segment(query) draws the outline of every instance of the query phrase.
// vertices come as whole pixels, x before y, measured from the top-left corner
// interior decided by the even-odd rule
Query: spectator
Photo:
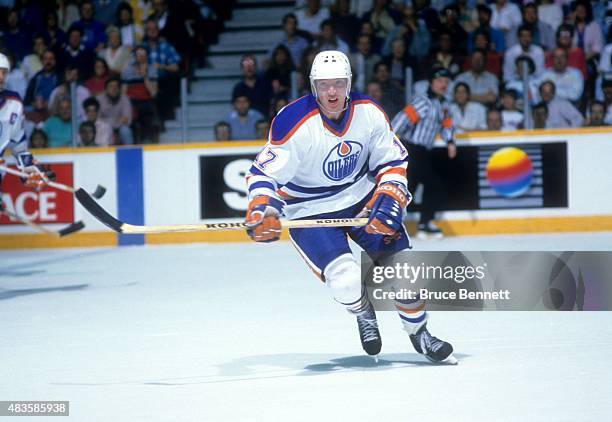
[[[42,34],[45,40],[46,47],[54,51],[57,57],[63,49],[68,40],[68,37],[66,32],[72,22],[66,27],[60,27],[58,15],[53,10],[46,12],[45,19],[45,28]],[[78,9],[72,3],[67,7],[75,9],[77,20],[78,18]]]
[[[392,50],[391,54],[383,59],[383,61],[388,67],[390,71],[391,80],[403,87],[405,84],[405,80],[406,68],[411,68],[415,76],[416,61],[407,53],[405,42],[402,38],[398,38],[392,42]]]
[[[267,114],[270,102],[270,86],[267,80],[257,74],[257,64],[255,56],[251,54],[245,54],[242,58],[240,63],[243,79],[234,86],[232,94],[232,98],[236,98],[237,93],[244,93],[249,99],[249,104],[256,110],[263,115]]]
[[[358,35],[356,31],[360,24],[360,19],[355,15],[350,12],[350,0],[336,0],[335,6],[331,12],[331,20],[336,32],[339,37],[349,44],[350,47],[354,47],[356,43]]]
[[[463,58],[456,50],[450,34],[446,32],[440,32],[437,42],[437,45],[432,52],[421,64],[420,76],[422,77],[428,74],[431,68],[437,65],[446,69],[450,72],[453,78],[457,76],[461,71]]]
[[[46,46],[43,35],[35,35],[32,42],[33,46],[32,53],[26,56],[22,61],[21,68],[27,81],[28,81],[38,72],[42,69],[42,56],[46,50]]]
[[[104,24],[108,25],[112,24],[114,18],[115,18],[118,7],[122,0],[93,0],[93,5],[95,10],[95,14],[98,20]]]
[[[485,32],[478,30],[474,33],[474,51],[478,50],[486,52],[485,59],[485,70],[499,78],[502,73],[502,62],[503,56],[490,47],[491,45],[489,35]],[[468,70],[471,63],[465,59],[463,69]]]
[[[25,95],[28,83],[25,75],[20,67],[16,66],[15,61],[14,55],[10,51],[5,53],[9,61],[10,65],[10,73],[6,76],[5,83],[6,89],[18,93],[20,98],[23,99]]]
[[[512,89],[516,91],[518,95],[518,107],[522,108],[525,101],[529,101],[532,104],[537,101],[538,95],[539,79],[534,76],[535,66],[533,60],[528,56],[520,56],[516,58],[515,63],[517,77],[513,80],[506,82],[504,86],[506,90]],[[524,88],[523,75],[525,64],[528,72],[528,82],[529,92],[524,94]]]
[[[269,133],[270,129],[270,124],[268,120],[266,119],[260,119],[260,120],[256,122],[256,139],[267,140],[268,138]]]
[[[135,23],[133,17],[133,9],[128,3],[124,2],[117,7],[117,27],[120,32],[120,38],[122,45],[129,49],[141,43],[143,39],[143,29],[141,23]],[[109,44],[111,40],[109,35]],[[107,36],[109,34],[107,29]],[[107,58],[109,64],[111,63]]]
[[[437,37],[441,29],[441,24],[439,15],[438,10],[441,8],[435,9],[431,6],[431,0],[415,0],[413,2],[414,12],[423,26],[427,28],[431,34],[433,38]]]
[[[102,50],[107,40],[106,38],[105,25],[101,22],[94,19],[94,6],[92,0],[82,0],[80,7],[80,19],[72,24],[69,30],[69,36],[73,29],[78,29],[82,35],[84,48],[91,52],[98,52]]]
[[[442,31],[449,33],[456,47],[462,54],[466,54],[467,50],[467,43],[468,35],[459,22],[459,7],[456,2],[449,5],[445,6],[442,12]]]
[[[319,52],[313,47],[309,47],[304,51],[303,56],[301,61],[299,77],[298,82],[298,88],[299,95],[305,95],[311,92],[311,87],[310,83],[309,76],[315,56]]]
[[[94,123],[89,121],[83,121],[79,126],[79,142],[78,146],[83,147],[89,147],[96,146],[95,140],[96,138],[96,128]]]
[[[550,127],[548,121],[549,121],[548,116],[548,108],[546,102],[541,102],[534,105],[532,114],[533,118],[533,129],[545,129]]]
[[[99,146],[108,146],[113,144],[113,127],[106,121],[99,118],[100,105],[98,101],[95,97],[89,97],[82,103],[86,113],[86,121],[94,125],[95,131],[95,144]]]
[[[471,69],[458,75],[454,82],[463,82],[468,85],[472,94],[471,99],[476,102],[486,105],[491,105],[496,102],[499,92],[499,80],[495,75],[485,70],[486,53],[480,50],[476,50],[472,55],[471,60]]]
[[[584,119],[580,112],[567,100],[558,98],[555,95],[556,88],[554,82],[546,80],[540,86],[539,91],[541,100],[547,107],[547,128],[574,128],[582,126]]]
[[[604,43],[603,34],[602,30],[598,23],[593,18],[593,12],[590,0],[576,0],[572,5],[572,15],[575,31],[573,41],[573,46],[580,48],[584,52],[587,62],[592,59],[602,51]]]
[[[588,108],[587,117],[584,126],[587,127],[592,127],[605,126],[609,125],[605,121],[607,110],[606,104],[602,101],[595,100],[590,103]]]
[[[86,48],[82,42],[82,31],[77,27],[72,27],[68,33],[68,43],[62,51],[60,55],[60,63],[62,66],[79,68],[84,79],[88,79],[92,75],[94,62],[96,57],[94,53]]]
[[[243,92],[238,92],[234,94],[233,104],[234,110],[228,114],[226,121],[230,124],[231,140],[248,140],[257,139],[256,127],[256,123],[265,117],[261,113],[250,108],[250,101],[248,95]]]
[[[288,103],[287,99],[283,97],[276,97],[272,100],[271,111],[270,115],[274,117],[275,116],[279,113],[281,109],[285,107]]]
[[[538,15],[540,20],[548,24],[552,29],[558,28],[563,22],[563,11],[561,5],[553,0],[538,0]]]
[[[147,51],[149,62],[158,72],[158,94],[156,98],[156,104],[162,120],[172,120],[175,116],[175,108],[178,104],[179,96],[179,66],[180,58],[175,49],[167,42],[159,38],[159,31],[155,20],[148,19],[145,26],[146,37],[144,45]]]
[[[99,118],[108,121],[112,126],[114,131],[118,136],[120,143],[124,145],[133,145],[133,136],[130,126],[132,123],[132,107],[129,98],[125,95],[121,95],[120,82],[119,78],[110,78],[106,83],[105,92],[97,97],[100,105],[100,109]]]
[[[231,140],[231,137],[230,126],[227,122],[223,121],[220,121],[215,124],[214,128],[215,136],[215,140],[218,141],[227,141]]]
[[[477,7],[479,24],[477,29],[469,34],[468,35],[468,42],[467,46],[469,54],[479,47],[476,44],[476,36],[478,33],[485,34],[488,40],[488,44],[486,48],[487,51],[491,50],[500,53],[504,52],[506,48],[504,32],[491,27],[491,19],[492,11],[486,4],[479,4]]]
[[[556,46],[563,49],[567,52],[568,60],[568,65],[573,68],[578,69],[582,74],[584,78],[588,77],[585,57],[583,51],[579,48],[572,46],[573,34],[574,28],[570,25],[563,24],[557,29],[556,36]],[[545,56],[545,64],[547,68],[552,67],[553,62],[552,57],[553,51],[548,51]]]
[[[57,73],[56,68],[56,59],[55,55],[52,51],[48,50],[43,55],[42,63],[43,67],[29,82],[24,103],[29,106],[31,105],[35,98],[40,97],[47,103],[54,88],[60,84],[60,78]]]
[[[30,107],[27,107],[25,113],[25,128],[26,136],[30,136],[34,130],[43,128],[44,123],[50,116],[47,102],[40,96],[35,98]]]
[[[278,42],[268,53],[269,58],[272,59],[273,53],[279,45],[284,45],[290,52],[293,63],[296,67],[300,66],[303,53],[309,45],[309,42],[303,37],[297,34],[297,21],[296,17],[292,12],[283,17],[282,23],[285,36],[285,38]]]
[[[553,67],[544,71],[541,77],[542,81],[550,80],[556,85],[556,94],[557,98],[568,100],[576,104],[583,95],[584,83],[581,73],[576,69],[568,67],[568,60],[567,51],[561,48],[556,48],[553,52]]]
[[[605,123],[612,126],[612,75],[601,75],[603,76],[602,80],[601,85],[603,96],[603,100],[606,106],[607,112],[606,111]]]
[[[106,62],[103,58],[99,57],[95,59],[93,76],[84,82],[84,86],[90,91],[91,95],[96,96],[103,92],[105,88],[105,83],[110,77],[109,67]]]
[[[373,81],[372,81],[367,84],[366,93],[366,95],[374,100],[377,104],[381,105],[383,100],[383,93],[382,88],[379,82]]]
[[[111,72],[116,75],[120,75],[129,64],[131,59],[131,46],[121,45],[121,38],[119,30],[115,27],[110,26],[107,30],[108,43],[107,47],[100,52],[100,57],[105,60]]]
[[[517,109],[517,101],[518,93],[512,89],[508,89],[503,94],[501,100],[502,109],[501,113],[502,123],[502,131],[515,131],[522,127],[524,122],[524,114]]]
[[[331,19],[325,19],[321,24],[317,42],[316,47],[319,51],[334,50],[340,51],[347,55],[350,53],[348,44],[341,39],[337,37],[334,31],[333,25]]]
[[[42,10],[38,0],[17,0],[15,6],[19,13],[20,17],[21,26],[28,29],[26,30],[30,33],[41,33],[44,27]]]
[[[273,53],[272,60],[269,67],[264,76],[267,82],[271,86],[274,96],[282,96],[286,98],[289,98],[291,87],[291,74],[295,69],[288,49],[283,45],[279,45]]]
[[[367,21],[362,21],[359,34],[360,36],[363,35],[370,37],[372,46],[372,51],[376,54],[381,54],[384,44],[385,40],[380,38],[376,36],[374,32],[374,28],[371,22]]]
[[[404,91],[401,87],[393,83],[390,77],[390,72],[388,67],[384,62],[380,62],[374,66],[374,76],[373,81],[378,83],[382,91],[382,100],[380,101],[380,105],[388,116],[395,116],[402,108],[405,101],[405,96]]]
[[[397,38],[403,39],[410,55],[419,59],[425,57],[429,52],[431,44],[431,35],[427,28],[422,21],[418,20],[412,8],[406,7],[404,10],[404,15],[402,23],[389,32],[382,48],[382,54],[387,55],[391,54],[391,43]]]
[[[381,60],[380,56],[372,52],[371,37],[364,35],[359,35],[357,43],[357,51],[350,56],[351,66],[356,77],[355,82],[355,88],[361,92],[365,92],[365,87],[372,77],[375,64]]]
[[[487,110],[487,130],[492,131],[502,131],[502,119],[500,111],[495,108],[491,108]]]
[[[486,129],[487,125],[486,108],[481,104],[470,101],[470,88],[465,82],[459,82],[454,87],[454,101],[450,107],[450,115],[458,133],[469,131],[480,130]]]
[[[538,9],[536,3],[527,3],[523,9],[523,25],[531,28],[533,36],[533,43],[539,46],[544,50],[549,50],[555,47],[555,32],[553,28],[538,18]],[[516,44],[516,36],[511,43],[512,45]]]
[[[154,100],[158,93],[157,72],[155,68],[148,64],[147,50],[141,46],[137,46],[134,51],[134,60],[132,64],[124,70],[122,77],[124,92],[130,100],[135,114],[134,125],[134,135],[135,141],[137,144],[148,142],[158,143],[161,126]]]
[[[478,14],[476,9],[473,4],[468,4],[468,0],[458,0],[456,4],[458,8],[458,20],[467,34],[475,30],[478,26]]]
[[[522,16],[520,10],[516,4],[507,0],[495,0],[495,4],[492,9],[491,23],[491,27],[501,31],[504,33],[506,49],[513,46],[512,41],[514,37],[513,34],[522,22]]]
[[[79,19],[79,10],[77,6],[73,2],[69,0],[56,0],[56,9],[54,13],[56,24],[56,26],[64,32],[68,31],[71,25]],[[47,19],[50,17],[47,15]],[[47,40],[48,44],[50,42]]]
[[[320,0],[307,0],[307,4],[306,7],[295,12],[299,29],[305,31],[314,37],[318,36],[319,34],[321,23],[325,20],[330,18],[329,8],[320,6]]]
[[[71,98],[70,89],[71,83],[76,82],[77,117],[79,121],[85,119],[85,111],[83,107],[83,102],[92,95],[90,91],[80,83],[79,74],[79,69],[73,65],[68,64],[65,69],[63,82],[53,90],[49,98],[49,110],[51,114],[58,114],[59,101],[64,98]]]
[[[29,148],[36,149],[43,149],[48,147],[48,137],[46,133],[41,129],[33,129],[33,131],[29,138]]]
[[[517,31],[519,42],[507,50],[504,57],[504,65],[503,78],[505,82],[517,79],[516,66],[515,67],[516,58],[520,56],[528,56],[533,60],[534,66],[534,73],[536,77],[540,75],[544,68],[544,52],[542,48],[533,44],[532,30],[529,26],[521,25]]]
[[[32,45],[31,36],[27,30],[20,23],[20,17],[17,9],[12,9],[8,12],[7,19],[7,27],[1,36],[1,40],[6,49],[14,54],[17,62],[21,62],[25,56],[29,54]]]
[[[385,39],[389,33],[401,22],[401,17],[398,12],[397,12],[391,8],[389,0],[374,0],[372,9],[366,13],[362,18],[363,21],[369,21],[373,26],[375,35],[381,39]]]
[[[72,145],[71,103],[69,98],[63,98],[59,100],[58,107],[58,111],[57,115],[53,115],[46,120],[43,126],[43,129],[48,136],[49,142],[49,147],[59,147]]]
[[[182,58],[189,63],[193,62],[203,54],[202,48],[197,42],[197,37],[199,33],[201,25],[202,17],[199,10],[191,0],[173,0],[169,8],[169,2],[166,0],[152,0],[153,12],[148,18],[156,21],[161,36],[171,44]]]

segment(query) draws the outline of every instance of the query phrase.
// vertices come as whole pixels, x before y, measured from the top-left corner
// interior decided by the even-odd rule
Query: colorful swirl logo
[[[517,148],[511,147],[506,147],[498,150],[492,154],[488,161],[486,168],[486,176],[490,185],[499,195],[510,198],[514,198],[523,195],[529,188],[531,184],[533,175],[533,167],[531,161],[525,152]]]

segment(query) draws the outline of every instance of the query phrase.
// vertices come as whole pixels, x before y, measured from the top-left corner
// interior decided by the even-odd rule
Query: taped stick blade
[[[82,221],[78,221],[73,223],[66,227],[58,231],[59,237],[63,237],[76,232],[83,229],[85,226],[83,222]]]
[[[79,202],[88,212],[105,225],[115,231],[121,233],[123,223],[104,210],[84,189],[80,188],[75,191],[75,196]]]

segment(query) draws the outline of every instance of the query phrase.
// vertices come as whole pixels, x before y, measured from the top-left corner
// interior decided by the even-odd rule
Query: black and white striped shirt
[[[449,113],[447,105],[434,95],[428,94],[423,94],[417,96],[401,111],[394,117],[391,123],[393,129],[402,142],[422,146],[428,149],[432,148],[437,133],[439,132],[443,140],[448,143],[453,140],[454,132],[454,126]]]

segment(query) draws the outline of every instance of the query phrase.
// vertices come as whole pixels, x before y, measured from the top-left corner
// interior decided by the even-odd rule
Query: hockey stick
[[[46,180],[44,183],[49,186],[57,189],[72,193],[76,193],[76,189],[70,186],[65,185],[51,181]],[[17,176],[23,178],[28,178],[28,173],[13,169],[4,165],[0,164],[0,171]],[[105,194],[106,188],[101,185],[98,185],[92,195],[94,198],[99,199]]]
[[[184,232],[214,231],[225,230],[243,230],[247,228],[244,222],[213,223],[199,224],[176,225],[154,226],[133,225],[125,223],[115,218],[105,210],[83,189],[80,188],[76,190],[75,196],[82,206],[97,219],[111,229],[119,233],[130,234],[138,234],[161,233]],[[286,228],[340,227],[357,226],[362,226],[367,224],[368,218],[340,218],[338,219],[300,220],[286,220],[282,222],[282,226]]]
[[[53,231],[46,228],[42,226],[27,220],[18,215],[6,210],[1,210],[0,214],[4,214],[11,218],[20,222],[25,225],[27,225],[33,229],[40,232],[51,235],[56,236],[62,237],[76,232],[86,227],[82,221],[75,222],[63,228],[58,231]]]

